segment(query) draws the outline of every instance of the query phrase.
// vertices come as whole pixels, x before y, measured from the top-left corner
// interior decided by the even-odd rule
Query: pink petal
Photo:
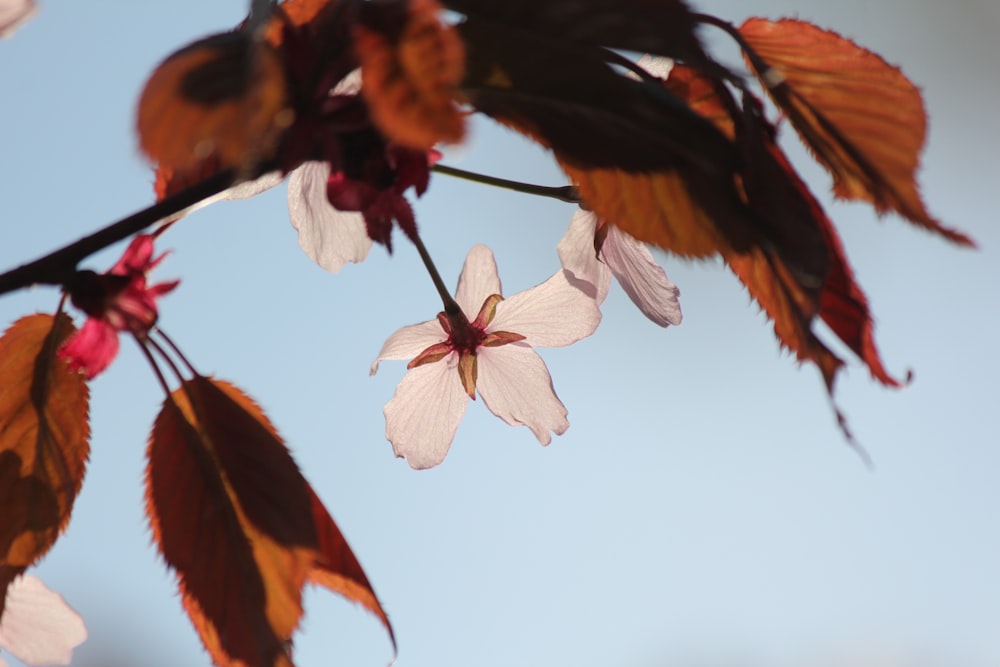
[[[119,347],[118,335],[114,328],[103,320],[92,318],[88,318],[82,328],[65,342],[58,351],[58,355],[69,362],[70,370],[83,370],[88,379],[92,379],[107,368],[114,359],[117,354]]]
[[[529,345],[539,347],[559,347],[568,345],[592,334],[596,329],[601,319],[601,314],[596,301],[571,283],[564,271],[559,271],[544,283],[506,299],[498,304],[496,314],[487,331],[507,331],[524,335]]]
[[[149,234],[139,234],[134,237],[120,259],[108,273],[115,275],[127,275],[133,273],[144,273],[152,267],[151,262],[154,246],[154,237]]]
[[[456,367],[459,355],[453,353],[441,361],[421,366],[407,372],[397,387],[395,394],[384,408],[386,423],[386,437],[392,444],[395,456],[407,459],[408,464],[415,469],[426,469],[440,464],[447,454],[467,405],[468,397],[463,389]]]
[[[575,213],[565,234],[558,244],[558,252],[563,268],[569,273],[567,277],[573,285],[601,304],[606,298],[610,286],[611,274],[607,266],[598,259],[594,244],[598,218],[596,214],[580,209]]]
[[[61,596],[47,588],[37,577],[25,575],[13,581],[8,588],[5,611],[0,622],[0,645],[20,660],[30,665],[69,665],[73,648],[83,642],[88,635],[81,617],[67,605]]]
[[[273,188],[278,185],[284,180],[284,176],[281,171],[274,171],[262,175],[256,179],[241,182],[221,193],[218,199],[233,200],[238,200],[247,199],[262,193]],[[211,201],[215,201],[214,197]]]
[[[307,162],[292,172],[289,178],[288,193],[288,202],[291,224],[299,233],[299,244],[309,257],[327,271],[336,274],[346,263],[359,263],[366,258],[372,245],[361,213],[338,210],[331,205],[327,197],[327,183],[330,172],[329,164],[324,162]]]
[[[478,372],[477,389],[488,409],[511,426],[522,425],[528,426],[542,445],[548,445],[551,441],[550,431],[561,435],[569,426],[567,419],[567,410],[555,394],[547,367],[535,351],[523,343],[514,343],[494,348],[480,348],[477,353],[478,359]]]
[[[370,374],[374,375],[377,371],[380,362],[386,360],[409,360],[415,358],[428,347],[444,341],[448,338],[437,319],[422,323],[401,328],[389,337],[383,345],[376,359],[371,365]]]
[[[0,0],[0,37],[4,37],[10,35],[21,24],[33,15],[36,10],[36,6],[34,0]]]
[[[469,319],[475,318],[486,298],[494,294],[502,294],[500,280],[492,251],[486,245],[476,245],[469,251],[459,278],[455,297],[457,302]]]
[[[616,227],[612,225],[602,247],[601,253],[611,271],[630,298],[649,319],[660,326],[678,325],[683,321],[679,300],[680,291],[667,277],[666,273],[653,258],[647,246]]]
[[[180,280],[174,280],[172,281],[168,281],[151,286],[146,288],[146,294],[153,299],[157,299],[166,294],[174,290],[179,284]]]

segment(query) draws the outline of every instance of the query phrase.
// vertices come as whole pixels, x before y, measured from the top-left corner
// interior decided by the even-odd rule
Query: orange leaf
[[[298,469],[286,447],[258,406],[232,385],[199,376],[187,381],[166,400],[151,433],[147,474],[147,508],[155,538],[167,563],[177,572],[185,607],[216,665],[264,667],[291,665],[290,641],[303,612],[301,603],[302,587],[310,580],[365,606],[381,620],[392,638],[391,626],[359,564],[337,528]]]
[[[698,258],[711,257],[727,244],[726,239],[700,205],[691,195],[681,174],[675,170],[648,174],[627,172],[615,169],[584,169],[561,161],[562,168],[576,185],[582,198],[592,210],[639,240],[653,244],[683,256]]]
[[[869,310],[867,299],[860,287],[855,281],[840,240],[828,218],[823,216],[821,220],[831,258],[830,269],[823,287],[820,299],[820,317],[845,344],[866,363],[873,377],[888,386],[898,387],[903,384],[887,372],[882,362],[874,341],[874,323]]]
[[[759,247],[748,253],[723,253],[724,259],[773,321],[775,333],[781,344],[794,352],[799,360],[813,361],[819,368],[829,391],[832,391],[835,374],[844,363],[818,339],[811,330],[811,321],[818,310],[813,298],[798,283],[779,257]]]
[[[4,592],[10,581],[45,554],[68,523],[74,500],[81,487],[89,453],[88,388],[82,375],[70,371],[66,362],[55,355],[59,345],[75,331],[69,316],[37,314],[19,319],[0,339],[0,463],[0,614],[3,607]]]
[[[280,57],[271,45],[238,31],[218,34],[195,42],[169,56],[151,75],[140,97],[137,113],[137,126],[141,148],[157,165],[181,172],[197,169],[205,158],[217,158],[221,168],[248,169],[273,154],[281,133],[292,121],[293,113],[287,108],[285,75]]]
[[[781,344],[793,351],[799,359],[816,362],[830,390],[841,362],[812,331],[811,323],[818,314],[869,367],[874,377],[889,386],[900,384],[886,372],[874,343],[872,319],[864,295],[854,280],[836,232],[822,209],[774,141],[754,99],[746,98],[742,112],[731,98],[720,98],[720,90],[711,79],[684,65],[675,65],[665,85],[700,115],[710,121],[727,137],[738,139],[744,164],[735,176],[740,195],[748,207],[744,212],[736,208],[706,211],[694,194],[682,171],[637,174],[611,169],[580,169],[563,161],[563,167],[578,185],[582,197],[593,210],[641,240],[653,243],[679,254],[700,257],[720,253],[774,323],[775,332]]]
[[[711,121],[727,138],[731,139],[735,137],[734,122],[718,94],[718,82],[702,74],[696,69],[680,64],[674,63],[670,69],[669,75],[664,84],[667,89],[686,102],[690,108],[704,118]]]
[[[316,21],[319,14],[325,10],[330,11],[336,11],[341,0],[286,0],[280,4],[280,11],[274,12],[265,29],[265,39],[273,45],[277,46],[282,43],[286,26],[299,27]]]
[[[962,245],[975,245],[966,234],[944,227],[926,211],[914,179],[926,133],[926,116],[919,90],[895,67],[885,62],[881,57],[836,34],[803,21],[786,19],[775,22],[751,17],[738,30],[754,53],[747,58],[774,100],[788,116],[802,139],[834,177],[834,193],[841,198],[869,201],[880,214],[892,210],[918,224]]]
[[[463,42],[454,28],[441,23],[438,17],[442,7],[434,0],[409,0],[403,25],[375,25],[387,23],[388,5],[378,5],[371,11],[366,12],[371,25],[359,24],[355,30],[355,50],[362,69],[362,91],[375,124],[392,141],[416,150],[428,150],[439,142],[458,142],[463,138],[465,130],[464,116],[456,104],[458,86],[464,76],[465,52]]]

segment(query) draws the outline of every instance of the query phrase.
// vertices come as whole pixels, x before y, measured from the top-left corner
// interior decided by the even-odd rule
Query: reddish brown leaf
[[[874,377],[891,386],[900,384],[885,371],[873,341],[873,324],[864,295],[854,281],[837,234],[824,212],[773,140],[755,100],[745,99],[743,112],[737,112],[735,100],[722,97],[714,81],[692,69],[676,65],[665,85],[698,113],[715,124],[724,135],[737,141],[743,155],[743,165],[735,177],[749,210],[741,217],[731,217],[724,227],[716,214],[703,210],[680,171],[640,174],[611,170],[581,169],[562,163],[590,207],[636,237],[683,255],[699,257],[720,253],[774,323],[776,336],[800,359],[815,362],[830,390],[842,361],[812,332],[811,323],[818,314],[869,367]],[[743,236],[732,234],[742,224]]]
[[[563,169],[577,186],[583,200],[599,215],[641,241],[653,244],[683,256],[699,258],[714,256],[727,242],[703,209],[691,196],[681,175],[676,171],[647,174],[626,172],[614,169],[584,169],[562,162]]]
[[[710,121],[729,139],[735,139],[734,121],[718,93],[718,83],[694,69],[680,64],[673,64],[669,71],[669,75],[664,84],[667,89],[686,102],[690,108],[705,119]]]
[[[874,325],[865,296],[855,281],[838,235],[830,220],[795,172],[779,147],[772,143],[766,146],[775,167],[784,172],[783,178],[777,171],[770,174],[772,179],[798,191],[803,208],[799,211],[818,224],[827,252],[827,271],[817,298],[815,291],[805,289],[783,265],[781,260],[769,253],[754,258],[734,257],[725,258],[775,322],[775,330],[781,342],[793,350],[799,359],[814,360],[822,372],[828,388],[832,390],[836,372],[842,362],[814,336],[809,325],[813,317],[817,314],[846,345],[865,362],[874,377],[887,386],[899,387],[901,383],[887,373],[874,342]]]
[[[547,0],[541,3],[537,0],[442,0],[447,7],[462,13],[471,21],[485,21],[503,28],[510,37],[527,32],[549,39],[591,48],[596,47],[650,54],[689,64],[721,78],[732,78],[732,73],[712,59],[704,49],[697,35],[698,17],[684,0]],[[546,59],[540,57],[537,62],[549,65]]]
[[[464,115],[457,106],[458,86],[464,76],[465,48],[456,30],[442,23],[438,17],[442,7],[434,0],[408,0],[405,17],[392,16],[389,5],[372,5],[363,13],[364,21],[355,28],[355,51],[362,70],[362,91],[374,122],[387,138],[406,147],[418,150],[429,150],[438,142],[458,142],[463,138],[465,130]]]
[[[263,667],[290,665],[290,641],[302,615],[301,597],[304,584],[310,580],[363,605],[378,617],[392,637],[392,629],[352,551],[298,469],[282,441],[259,407],[232,385],[197,376],[168,397],[156,421],[150,441],[147,480],[147,507],[154,535],[166,561],[177,572],[185,606],[214,661],[220,665]]]
[[[733,145],[716,128],[658,82],[638,81],[620,74],[606,62],[607,51],[560,39],[559,33],[534,34],[471,19],[460,25],[463,38],[471,45],[462,92],[476,109],[530,136],[555,152],[561,162],[582,169],[614,168],[629,172],[652,172],[682,168],[698,172],[715,185],[724,185],[739,162]]]
[[[69,316],[37,314],[19,319],[0,339],[0,453],[0,614],[6,589],[10,581],[48,551],[68,522],[75,498],[81,487],[89,454],[88,389],[82,375],[70,371],[66,363],[55,355],[59,345],[75,331]]]
[[[925,210],[915,179],[926,131],[926,116],[919,90],[895,67],[885,62],[881,57],[836,34],[803,21],[786,19],[775,22],[752,17],[738,29],[755,54],[748,57],[751,66],[819,161],[832,173],[836,196],[871,202],[879,213],[892,211],[959,244],[975,245],[964,233],[944,227]]]
[[[822,290],[820,302],[820,317],[830,328],[868,367],[873,377],[888,386],[899,387],[903,383],[890,375],[884,367],[874,341],[874,323],[869,310],[867,299],[860,287],[855,281],[840,240],[828,218],[822,215],[821,220],[831,258],[830,269]]]
[[[299,27],[315,21],[322,11],[335,9],[340,0],[286,0],[280,4],[280,12],[276,12],[269,21],[265,31],[265,39],[271,44],[276,46],[282,43],[284,37],[286,26]]]
[[[174,53],[158,66],[148,80],[139,100],[137,119],[140,146],[154,163],[181,173],[197,169],[205,158],[216,158],[223,168],[247,169],[270,156],[282,131],[290,124],[293,114],[287,109],[285,76],[279,55],[269,44],[238,31],[215,35],[198,41]]]

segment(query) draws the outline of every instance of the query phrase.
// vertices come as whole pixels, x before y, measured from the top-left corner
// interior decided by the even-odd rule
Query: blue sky
[[[921,179],[929,210],[978,239],[979,251],[960,250],[890,215],[880,221],[866,206],[828,202],[828,180],[788,135],[787,147],[829,209],[877,318],[877,339],[890,372],[915,371],[915,383],[901,392],[882,389],[857,362],[840,378],[837,400],[876,465],[868,471],[837,431],[818,373],[781,353],[768,325],[734,277],[718,262],[693,263],[658,255],[681,291],[685,323],[665,331],[649,324],[615,287],[596,335],[570,348],[542,351],[573,426],[543,449],[527,429],[512,429],[472,403],[445,464],[431,471],[412,472],[385,441],[382,409],[403,372],[403,363],[386,363],[374,379],[367,372],[384,339],[399,327],[434,317],[440,305],[413,249],[399,237],[393,257],[376,247],[368,261],[331,277],[298,250],[282,187],[249,201],[216,204],[184,220],[162,239],[172,253],[153,277],[183,279],[180,288],[162,301],[161,325],[199,369],[233,381],[261,402],[356,551],[396,628],[400,667],[747,665],[991,665],[1000,660],[1000,527],[1000,465],[996,337],[1000,308],[995,209],[1000,93],[996,90],[1000,13],[990,0],[938,3],[914,0],[697,3],[698,8],[728,19],[797,15],[846,34],[898,64],[922,88],[931,120]],[[30,24],[0,45],[0,194],[0,267],[15,266],[152,202],[152,174],[136,149],[132,113],[142,82],[159,60],[188,41],[235,24],[246,10],[243,1],[146,3],[48,1]],[[163,394],[134,346],[126,343],[118,361],[93,384],[91,465],[68,531],[36,571],[83,615],[92,633],[73,663],[88,666],[210,664],[174,593],[173,580],[150,544],[142,498],[145,441]],[[468,248],[480,242],[493,247],[508,295],[542,281],[559,267],[555,247],[573,213],[571,206],[436,177],[416,209],[422,234],[447,282],[453,286]],[[388,643],[374,618],[324,591],[311,591],[296,648],[297,665],[383,666],[391,657]],[[475,123],[469,145],[447,151],[450,164],[525,181],[558,186],[566,182],[548,155],[489,122]],[[0,321],[56,307],[57,293],[41,288],[0,299]],[[105,270],[122,251],[119,246],[89,260],[90,268]]]

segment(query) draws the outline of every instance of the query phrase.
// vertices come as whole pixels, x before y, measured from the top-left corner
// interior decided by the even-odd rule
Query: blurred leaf
[[[362,92],[374,123],[390,141],[415,150],[430,150],[437,142],[461,142],[465,132],[465,115],[456,104],[458,87],[463,78],[465,63],[465,47],[456,30],[439,19],[441,7],[435,0],[409,0],[404,3],[366,3],[361,5],[361,20],[354,30],[354,47],[362,72]]]
[[[239,30],[204,38],[178,50],[163,61],[149,77],[139,99],[136,124],[141,150],[158,166],[173,170],[172,176],[179,178],[188,171],[200,170],[203,160],[216,158],[221,169],[232,168],[247,170],[271,156],[280,135],[293,118],[286,108],[286,83],[281,58],[271,45]]]
[[[774,100],[786,114],[806,144],[834,178],[834,193],[841,198],[871,202],[880,214],[892,210],[920,225],[962,245],[975,245],[964,233],[944,227],[926,211],[914,178],[926,133],[926,116],[919,90],[895,67],[886,63],[881,57],[836,34],[803,21],[786,19],[775,22],[751,17],[738,30],[755,53],[747,58]]]
[[[156,540],[167,563],[178,573],[184,606],[217,665],[289,666],[291,639],[303,612],[301,602],[302,589],[307,580],[322,585],[360,604],[379,617],[392,638],[392,629],[353,553],[294,462],[286,447],[258,406],[232,385],[200,376],[183,383],[165,402],[151,434],[147,478],[147,508]]]
[[[514,29],[510,32],[527,32],[588,46],[599,46],[641,53],[649,53],[691,63],[715,73],[725,72],[705,52],[695,34],[697,22],[686,3],[679,0],[551,0],[544,2],[533,0],[444,0],[444,5],[473,19]]]
[[[607,51],[561,39],[551,32],[536,34],[471,18],[459,26],[469,54],[462,91],[476,109],[524,133],[555,152],[560,161],[584,169],[614,168],[632,172],[683,168],[701,173],[703,178],[724,186],[739,161],[733,146],[717,129],[657,81],[640,81],[621,75],[606,63]]]
[[[68,523],[74,500],[81,487],[89,452],[89,391],[83,376],[70,371],[66,362],[56,356],[57,347],[75,330],[69,317],[61,313],[56,316],[38,314],[21,318],[0,339],[0,463],[0,614],[3,607],[3,594],[11,580],[46,553]]]

